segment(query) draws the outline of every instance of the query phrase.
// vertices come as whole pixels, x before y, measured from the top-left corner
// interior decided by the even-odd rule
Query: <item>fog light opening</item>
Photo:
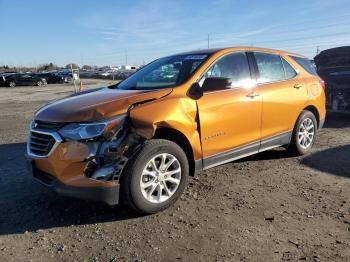
[[[105,166],[98,169],[92,174],[91,178],[100,181],[106,181],[111,180],[115,172],[115,170],[114,166]]]

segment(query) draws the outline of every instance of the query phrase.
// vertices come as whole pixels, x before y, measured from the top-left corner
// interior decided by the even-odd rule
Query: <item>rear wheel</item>
[[[15,87],[16,85],[17,84],[13,81],[10,81],[9,83],[9,87]]]
[[[292,136],[291,142],[288,148],[288,152],[292,155],[298,156],[299,155],[304,155],[310,151],[315,141],[317,132],[317,122],[315,117],[313,113],[309,111],[304,110],[299,117],[294,128]]]
[[[168,140],[156,139],[147,142],[141,151],[132,159],[125,172],[122,184],[123,196],[127,204],[139,213],[149,214],[158,212],[165,209],[175,203],[177,199],[181,196],[185,188],[189,171],[188,161],[185,152],[176,144]]]
[[[43,85],[43,82],[42,81],[38,81],[37,83],[37,87],[38,85],[39,87]]]

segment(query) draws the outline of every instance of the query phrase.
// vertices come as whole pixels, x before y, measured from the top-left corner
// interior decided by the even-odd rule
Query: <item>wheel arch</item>
[[[319,127],[320,123],[320,117],[318,109],[313,105],[309,105],[302,110],[304,110],[312,112],[315,116],[317,123],[317,127]]]
[[[184,151],[186,155],[188,160],[189,166],[190,175],[193,176],[195,173],[195,163],[194,156],[191,144],[190,143],[186,136],[181,132],[175,129],[167,127],[158,127],[155,132],[153,139],[165,139],[173,142],[180,146]]]

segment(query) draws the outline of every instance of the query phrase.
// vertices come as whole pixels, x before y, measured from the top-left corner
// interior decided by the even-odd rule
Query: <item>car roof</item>
[[[236,47],[226,47],[222,48],[202,49],[186,52],[176,54],[178,55],[182,55],[201,54],[208,54],[208,55],[216,53],[222,51],[250,51],[255,52],[253,51],[272,53],[282,55],[286,55],[295,56],[303,58],[307,58],[299,54],[286,51],[278,50],[276,49],[264,48],[249,46],[238,46]]]

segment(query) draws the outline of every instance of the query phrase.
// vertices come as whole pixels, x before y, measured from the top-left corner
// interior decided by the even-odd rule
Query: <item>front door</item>
[[[262,97],[254,81],[252,80],[247,56],[245,52],[236,52],[224,56],[219,59],[210,67],[199,83],[203,83],[205,78],[215,77],[230,78],[232,88],[224,90],[207,92],[197,101],[199,116],[204,169],[220,164],[231,161],[237,158],[255,153],[258,151],[260,145],[261,129]]]

